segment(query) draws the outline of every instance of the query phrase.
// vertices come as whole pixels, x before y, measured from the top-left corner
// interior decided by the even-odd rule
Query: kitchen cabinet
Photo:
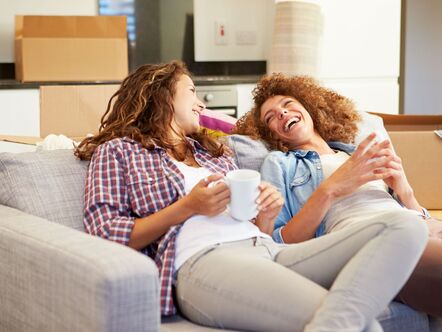
[[[23,136],[40,136],[40,92],[38,88],[33,89],[0,89],[0,103],[1,107],[0,116],[0,134],[4,135]]]

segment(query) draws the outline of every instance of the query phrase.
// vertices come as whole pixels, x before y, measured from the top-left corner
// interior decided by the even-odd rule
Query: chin
[[[188,135],[190,135],[198,133],[200,130],[201,129],[199,125],[197,126],[196,126],[188,131],[187,134]]]

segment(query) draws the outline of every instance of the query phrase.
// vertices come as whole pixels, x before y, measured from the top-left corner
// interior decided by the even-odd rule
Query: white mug
[[[224,180],[230,190],[230,202],[228,206],[231,216],[235,219],[241,221],[247,221],[255,218],[258,213],[256,200],[260,193],[259,186],[261,182],[261,177],[259,172],[248,169],[239,169],[227,173]]]

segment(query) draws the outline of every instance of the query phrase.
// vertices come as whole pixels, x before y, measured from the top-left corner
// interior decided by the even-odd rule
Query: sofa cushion
[[[23,153],[0,153],[0,204],[4,205],[83,231],[83,216],[84,186],[88,162],[79,161],[73,154],[73,149],[65,150],[46,151]]]
[[[377,317],[377,319],[382,326],[385,332],[391,331],[392,332],[398,331],[403,332],[429,331],[429,326],[428,316],[421,312],[416,311],[404,304],[397,302],[391,302],[388,307],[381,312]]]

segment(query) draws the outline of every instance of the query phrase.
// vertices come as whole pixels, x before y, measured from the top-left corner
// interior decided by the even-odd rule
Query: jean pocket
[[[186,261],[182,266],[179,271],[186,274],[191,274],[193,269],[195,265],[200,259],[219,247],[219,243],[214,245],[210,245],[199,251],[186,260]]]

